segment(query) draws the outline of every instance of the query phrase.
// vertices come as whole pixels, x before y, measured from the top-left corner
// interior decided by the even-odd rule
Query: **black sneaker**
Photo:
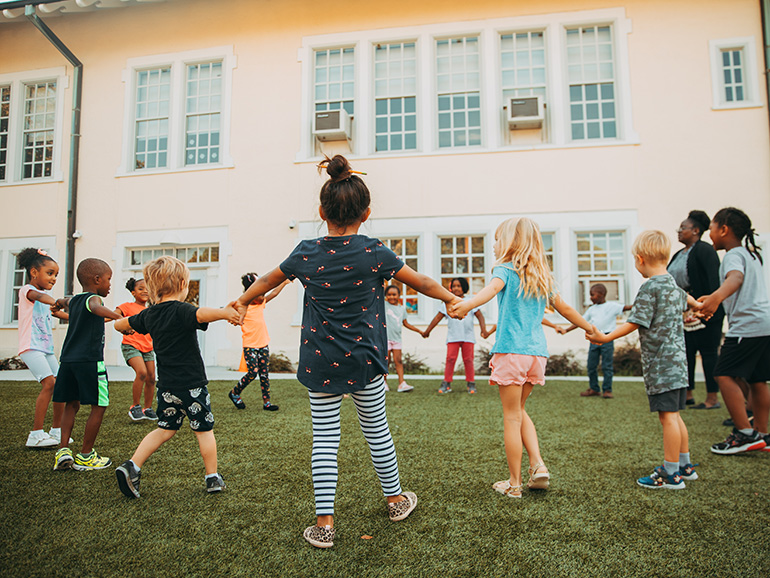
[[[246,407],[245,403],[243,401],[240,396],[231,391],[228,393],[229,397],[237,409],[245,409]]]
[[[221,475],[218,474],[214,477],[206,478],[206,489],[208,493],[220,492],[226,488],[224,481]]]
[[[733,418],[728,418],[724,420],[722,424],[723,426],[734,427],[734,423],[732,419]],[[752,412],[747,410],[747,414],[750,425],[754,426],[753,425],[754,417]]]
[[[141,472],[137,470],[132,461],[128,460],[116,469],[116,475],[119,487],[122,493],[129,498],[140,498],[140,493],[139,492]]]
[[[143,410],[144,415],[146,419],[153,421],[157,421],[158,417],[156,413],[151,406]]]
[[[277,411],[279,410],[279,406],[272,404],[269,402],[263,405],[263,410],[270,411]]]
[[[730,455],[755,450],[760,450],[766,446],[766,442],[754,429],[750,435],[744,434],[737,429],[733,428],[732,432],[725,441],[712,445],[711,452],[724,455]]]

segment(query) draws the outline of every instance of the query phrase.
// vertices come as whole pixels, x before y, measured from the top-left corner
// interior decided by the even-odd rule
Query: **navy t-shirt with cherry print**
[[[281,271],[291,280],[298,279],[305,288],[299,362],[297,373],[298,380],[311,391],[337,394],[354,392],[362,389],[378,377],[387,373],[387,344],[383,281],[390,279],[404,266],[397,256],[379,240],[360,235],[328,237],[302,241],[280,266]]]

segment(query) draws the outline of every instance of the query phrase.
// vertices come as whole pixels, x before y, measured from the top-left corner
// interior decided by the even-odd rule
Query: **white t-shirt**
[[[401,343],[402,341],[402,330],[403,322],[407,317],[406,312],[404,307],[400,305],[392,305],[386,301],[385,304],[385,311],[387,334],[387,340],[392,342]]]
[[[466,342],[475,343],[474,320],[478,308],[473,309],[461,320],[451,318],[447,314],[446,305],[442,302],[440,312],[446,317],[448,326],[447,337],[447,343],[460,342]]]
[[[598,304],[594,304],[589,307],[584,316],[587,321],[595,326],[601,331],[606,334],[614,330],[617,326],[616,319],[623,311],[624,305],[620,303],[611,301]]]

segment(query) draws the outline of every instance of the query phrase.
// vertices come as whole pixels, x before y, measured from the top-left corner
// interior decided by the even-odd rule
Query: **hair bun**
[[[333,182],[337,182],[349,178],[351,175],[351,167],[348,160],[343,155],[336,155],[330,159],[327,157],[318,164],[319,171],[324,168],[325,168],[328,175]]]

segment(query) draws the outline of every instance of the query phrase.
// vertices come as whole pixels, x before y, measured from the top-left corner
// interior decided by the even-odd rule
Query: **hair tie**
[[[37,251],[40,255],[48,257],[49,255],[45,250],[41,249],[37,249]]]

